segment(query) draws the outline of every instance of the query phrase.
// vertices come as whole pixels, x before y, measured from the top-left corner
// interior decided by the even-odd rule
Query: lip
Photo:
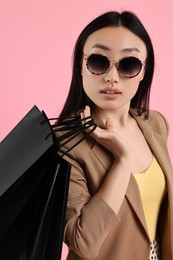
[[[112,95],[117,94],[122,94],[122,93],[119,89],[113,88],[105,88],[101,90],[100,89],[100,93],[105,94],[107,94],[111,95],[112,93]]]
[[[119,89],[115,88],[112,88],[109,87],[105,88],[101,90],[100,91],[101,95],[107,100],[113,100],[120,96],[122,93]]]
[[[100,89],[100,93],[104,96],[104,98],[111,100],[114,99],[123,93],[118,89],[114,88],[105,88],[101,90]]]

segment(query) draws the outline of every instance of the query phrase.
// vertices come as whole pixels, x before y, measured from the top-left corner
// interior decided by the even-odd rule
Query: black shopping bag
[[[53,128],[44,112],[40,112],[35,105],[11,132],[0,144],[0,260],[59,260],[61,257],[64,223],[68,191],[69,181],[71,165],[56,153],[60,147],[76,136],[87,128],[91,129],[77,142],[79,142],[86,138],[87,135],[94,130],[96,126],[92,119],[88,118],[87,123],[82,123],[80,118],[70,118],[54,124],[56,131],[64,131],[58,140],[54,133]],[[76,142],[71,149],[78,144]]]

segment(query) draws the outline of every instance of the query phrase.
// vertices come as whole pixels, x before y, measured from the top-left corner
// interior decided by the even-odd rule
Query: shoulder
[[[169,126],[168,122],[166,118],[163,114],[158,111],[154,110],[150,110],[148,119],[146,119],[143,113],[140,117],[138,114],[136,110],[137,109],[130,109],[130,112],[132,115],[134,117],[141,127],[145,129],[149,134],[150,131],[154,132],[153,131],[161,135],[165,136],[166,139],[169,133]]]
[[[166,118],[161,112],[154,110],[150,110],[149,113],[149,117],[148,122],[151,123],[151,121],[158,125],[159,126],[161,131],[164,136],[168,136],[169,132],[169,126],[168,122]]]

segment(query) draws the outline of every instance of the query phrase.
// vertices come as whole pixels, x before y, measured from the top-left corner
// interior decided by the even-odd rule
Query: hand
[[[132,161],[132,150],[130,146],[127,141],[126,141],[117,133],[113,127],[113,123],[111,119],[109,118],[107,118],[104,129],[99,127],[97,127],[93,133],[91,135],[96,141],[102,145],[113,154],[116,159],[124,158]],[[81,118],[84,118],[90,116],[91,112],[90,111],[90,107],[88,106],[86,106],[85,110],[81,114]]]

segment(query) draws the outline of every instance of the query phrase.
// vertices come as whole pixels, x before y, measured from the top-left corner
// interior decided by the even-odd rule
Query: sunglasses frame
[[[83,54],[83,56],[86,61],[86,66],[90,73],[94,74],[95,75],[102,75],[106,73],[111,69],[114,64],[116,68],[119,76],[122,78],[133,78],[137,76],[141,72],[142,68],[145,64],[145,61],[142,62],[139,58],[132,56],[123,57],[123,58],[118,61],[112,60],[111,60],[105,55],[93,53],[89,55]],[[140,61],[141,67],[139,71],[135,75],[131,76],[126,76],[122,75],[120,71],[119,70],[119,62],[123,60],[123,59],[127,59],[130,58],[135,58]],[[93,56],[96,55],[102,56],[108,60],[109,64],[109,66],[107,70],[101,73],[95,73],[91,71],[88,65],[88,59],[92,56]]]

